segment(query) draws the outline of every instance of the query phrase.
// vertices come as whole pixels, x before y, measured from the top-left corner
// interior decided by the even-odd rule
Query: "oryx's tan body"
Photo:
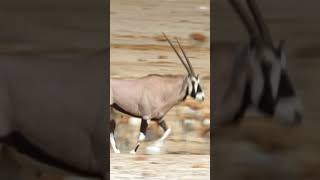
[[[110,105],[115,105],[121,108],[120,111],[125,110],[129,114],[136,117],[147,117],[151,120],[159,120],[175,105],[182,101],[187,94],[188,82],[188,78],[184,75],[177,75],[173,76],[169,75],[149,75],[141,78],[131,80],[115,79],[110,79]]]

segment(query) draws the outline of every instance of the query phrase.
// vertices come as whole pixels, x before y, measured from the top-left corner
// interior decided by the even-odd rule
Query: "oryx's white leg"
[[[157,122],[160,127],[164,130],[164,134],[157,140],[151,145],[147,147],[146,148],[146,153],[151,154],[159,154],[161,152],[161,148],[164,143],[164,142],[167,138],[169,135],[171,131],[171,129],[167,127],[167,125],[165,121],[163,120]]]
[[[136,145],[134,149],[130,151],[131,154],[135,154],[137,151],[139,147],[141,142],[145,140],[146,136],[146,132],[148,125],[148,124],[150,120],[146,118],[142,118],[140,127],[140,131],[137,141]]]
[[[167,124],[166,124],[165,120],[160,120],[159,122],[158,120],[158,125],[163,129],[164,133],[154,144],[156,146],[162,146],[164,142],[168,137],[171,132],[171,128],[168,128]]]
[[[120,153],[120,151],[116,146],[114,135],[113,133],[110,133],[110,142],[113,149],[115,153]]]
[[[164,134],[162,136],[158,141],[163,142],[166,138],[167,140],[167,138],[171,132],[171,128],[168,128],[167,124],[166,124],[165,120],[162,120],[158,122],[158,125],[164,130]]]
[[[114,119],[111,119],[110,124],[111,131],[110,132],[110,143],[115,153],[120,153],[120,150],[117,148],[114,135],[114,131],[116,126],[116,123]]]

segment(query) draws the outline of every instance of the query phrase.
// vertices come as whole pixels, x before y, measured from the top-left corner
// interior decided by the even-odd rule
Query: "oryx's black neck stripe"
[[[251,103],[251,87],[249,82],[247,82],[245,87],[244,94],[243,93],[241,104],[239,109],[236,113],[233,118],[233,122],[240,122],[240,120],[243,116],[248,107]]]
[[[189,93],[189,87],[187,87],[186,90],[186,92],[182,100],[183,101],[186,99]]]
[[[272,94],[271,80],[270,77],[271,69],[271,65],[263,64],[261,66],[263,78],[263,90],[261,95],[260,98],[258,106],[260,110],[262,110],[266,113],[273,114],[274,112],[274,108],[276,103],[274,98]]]
[[[282,70],[281,73],[280,79],[278,92],[277,96],[277,100],[281,98],[290,97],[295,96],[295,91],[294,93],[293,87],[290,81],[288,75],[284,72],[286,71]]]
[[[47,164],[56,168],[61,169],[74,174],[86,177],[90,177],[101,178],[102,180],[102,174],[99,174],[102,172],[91,172],[84,170],[78,168],[70,165],[61,160],[51,156],[40,148],[33,144],[27,139],[24,136],[17,132],[14,132],[9,135],[5,137],[0,137],[0,142],[9,145],[14,148],[20,153],[24,154],[42,163]]]

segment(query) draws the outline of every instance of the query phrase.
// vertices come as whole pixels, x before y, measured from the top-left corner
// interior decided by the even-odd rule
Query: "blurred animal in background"
[[[286,68],[287,59],[284,50],[284,41],[281,41],[277,44],[274,42],[267,26],[254,0],[245,0],[248,6],[249,14],[237,0],[229,0],[229,2],[245,27],[249,35],[249,41],[241,47],[235,55],[231,70],[231,78],[228,82],[225,77],[221,77],[221,81],[213,84],[217,88],[223,85],[216,83],[229,83],[227,87],[223,92],[223,96],[219,97],[215,93],[214,97],[219,100],[214,101],[216,125],[218,126],[234,124],[240,120],[249,108],[254,108],[260,113],[274,118],[280,121],[281,124],[299,124],[302,120],[302,106],[293,86]],[[213,71],[219,71],[220,66],[214,66]],[[249,13],[251,13],[251,18]]]
[[[200,84],[200,79],[199,75],[195,73],[191,64],[186,54],[177,39],[176,40],[182,52],[185,59],[183,59],[167,36],[163,33],[164,36],[177,55],[187,72],[187,75],[150,75],[132,80],[128,80],[110,79],[110,104],[111,112],[116,110],[134,117],[141,118],[140,131],[137,142],[134,149],[129,153],[136,153],[139,147],[141,142],[145,140],[147,127],[150,120],[157,122],[160,127],[164,130],[164,134],[162,136],[157,142],[158,146],[153,147],[159,149],[164,140],[167,138],[171,131],[165,122],[164,117],[169,110],[174,106],[183,101],[189,96],[199,101],[203,101],[205,97]],[[110,134],[110,142],[115,153],[120,153],[120,151],[117,147],[115,141],[114,132],[116,125],[116,121],[114,117],[114,113],[111,113],[110,122],[111,131]]]
[[[106,94],[105,65],[105,57],[108,50],[98,51],[94,50],[93,54],[76,56],[64,56],[30,55],[0,55],[0,62],[0,176],[0,180],[35,180],[47,173],[61,175],[65,179],[106,179],[106,143],[105,139],[108,134],[105,130],[105,98]]]

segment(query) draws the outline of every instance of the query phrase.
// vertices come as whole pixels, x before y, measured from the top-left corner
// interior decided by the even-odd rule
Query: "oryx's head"
[[[282,40],[277,46],[272,40],[271,35],[254,0],[247,0],[246,2],[253,18],[251,18],[236,0],[229,0],[233,8],[239,16],[248,31],[250,38],[250,43],[241,53],[243,57],[243,63],[246,64],[248,72],[246,77],[248,85],[247,91],[251,91],[248,96],[250,104],[256,108],[261,112],[271,115],[285,124],[293,124],[300,123],[302,119],[302,108],[300,100],[296,95],[295,90],[291,82],[286,69],[286,58],[284,50],[284,44]]]
[[[200,84],[200,79],[199,74],[195,74],[195,73],[191,64],[188,57],[187,57],[185,52],[181,46],[177,38],[176,39],[177,42],[182,52],[184,57],[185,57],[185,61],[184,61],[182,57],[175,48],[171,42],[165,34],[163,32],[164,37],[166,38],[170,45],[173,49],[177,55],[184,66],[188,73],[188,95],[195,99],[199,101],[203,101],[205,97],[205,96]],[[185,63],[186,60],[187,63]]]

